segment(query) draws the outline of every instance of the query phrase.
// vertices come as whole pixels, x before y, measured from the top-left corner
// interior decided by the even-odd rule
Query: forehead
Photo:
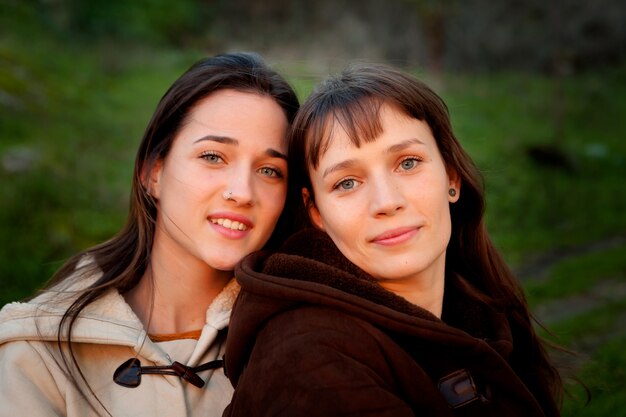
[[[240,141],[265,142],[275,142],[275,146],[285,147],[285,133],[288,124],[286,116],[282,108],[272,97],[254,92],[246,92],[230,89],[223,89],[215,92],[197,102],[190,110],[178,136],[192,137],[196,139],[207,134],[232,138]]]
[[[211,93],[197,101],[189,110],[187,117],[190,118],[201,116],[207,118],[218,118],[228,116],[235,117],[239,114],[244,114],[253,110],[260,106],[265,106],[281,108],[271,97],[255,92],[240,91],[233,89],[223,89]],[[237,110],[237,112],[232,111]]]
[[[376,98],[363,98],[352,101],[331,100],[327,97],[318,104],[313,106],[312,114],[314,114],[305,130],[305,151],[307,164],[316,169],[321,157],[327,152],[333,137],[337,131],[345,133],[352,143],[358,147],[363,142],[374,140],[381,132],[379,116],[379,111],[382,101]]]
[[[430,135],[430,129],[426,123],[408,115],[406,111],[399,106],[393,103],[379,101],[373,105],[361,106],[357,112],[352,112],[348,109],[333,112],[326,117],[319,136],[319,152],[317,156],[317,161],[313,161],[315,167],[326,154],[333,149],[361,148],[364,144],[376,142],[384,133],[409,134],[408,129],[414,130],[417,126],[421,126],[420,130],[426,130]]]

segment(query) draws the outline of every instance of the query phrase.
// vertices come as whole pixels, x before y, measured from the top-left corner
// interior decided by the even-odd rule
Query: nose
[[[254,194],[252,174],[249,169],[242,169],[238,170],[233,170],[232,176],[225,186],[226,190],[223,195],[226,200],[233,202],[238,206],[251,206],[254,202]]]
[[[403,193],[396,183],[386,175],[382,174],[377,176],[370,182],[371,186],[370,191],[370,214],[375,217],[386,216],[393,216],[404,208],[406,204],[406,201]]]

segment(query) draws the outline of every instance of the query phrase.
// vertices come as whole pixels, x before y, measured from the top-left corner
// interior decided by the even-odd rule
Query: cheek
[[[327,232],[339,247],[340,245],[350,246],[350,243],[354,243],[359,232],[363,225],[358,221],[364,217],[357,213],[356,207],[347,207],[341,204],[323,204],[319,209],[320,216]]]
[[[432,173],[419,179],[421,180],[415,184],[411,184],[406,189],[408,195],[412,196],[413,201],[423,206],[429,207],[432,211],[443,211],[443,207],[447,209],[449,202],[449,188],[447,176],[443,175],[440,173]]]
[[[199,170],[195,170],[183,164],[169,164],[163,172],[162,179],[162,191],[171,195],[178,194],[205,193],[207,189],[211,188],[214,181],[204,173]]]
[[[428,205],[428,210],[432,219],[439,225],[443,232],[450,228],[451,219],[450,218],[450,203],[447,195],[442,192],[438,192],[434,193],[431,193],[430,198]]]
[[[189,208],[194,204],[199,204],[206,200],[208,197],[213,195],[214,188],[215,188],[211,182],[204,182],[185,177],[179,179],[175,179],[169,183],[169,197],[173,202],[175,204],[186,206]]]
[[[450,203],[447,199],[441,199],[439,206],[434,210],[436,210],[438,226],[439,234],[446,245],[450,239],[451,231]]]
[[[277,186],[261,187],[259,197],[263,203],[265,202],[264,206],[268,215],[276,218],[275,221],[279,217],[284,207],[286,200],[287,189],[286,184],[281,186]]]

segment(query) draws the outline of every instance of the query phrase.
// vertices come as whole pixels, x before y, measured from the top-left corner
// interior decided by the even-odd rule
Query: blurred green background
[[[353,60],[386,62],[407,68],[432,85],[447,100],[458,137],[484,173],[488,198],[488,225],[494,239],[525,285],[533,311],[554,334],[553,340],[578,352],[578,356],[557,355],[567,375],[579,377],[593,394],[589,405],[582,386],[569,382],[570,397],[565,400],[564,416],[626,416],[626,329],[626,190],[623,184],[626,171],[626,6],[619,0],[577,1],[397,0],[381,1],[193,0],[82,1],[78,0],[0,0],[0,305],[35,293],[68,256],[112,236],[122,225],[126,212],[134,152],[151,114],[165,89],[196,60],[206,55],[233,50],[254,50],[262,53],[273,66],[289,78],[303,99],[317,81]]]

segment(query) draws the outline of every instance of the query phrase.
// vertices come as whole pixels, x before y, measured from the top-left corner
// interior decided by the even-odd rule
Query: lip
[[[226,212],[216,212],[218,213],[213,213],[207,217],[208,222],[211,227],[219,233],[226,237],[236,239],[241,238],[249,234],[251,230],[254,226],[253,222],[247,217],[236,213]],[[213,219],[220,219],[218,218],[227,219],[232,221],[236,221],[245,225],[247,230],[235,230],[222,226],[211,221]]]
[[[390,230],[384,232],[376,236],[369,241],[369,242],[381,245],[390,246],[400,244],[405,242],[413,237],[418,233],[422,226],[411,226],[409,227],[403,227]]]

